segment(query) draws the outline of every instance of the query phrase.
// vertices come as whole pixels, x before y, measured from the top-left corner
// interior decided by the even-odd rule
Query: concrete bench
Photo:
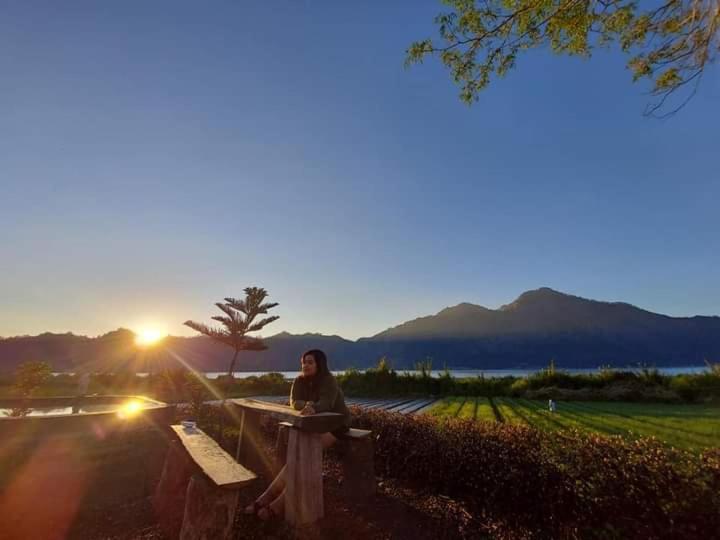
[[[187,429],[180,425],[174,425],[170,427],[176,436],[171,442],[154,500],[154,504],[160,526],[166,536],[171,539],[179,538],[183,540],[200,539],[215,539],[222,540],[231,538],[239,497],[239,490],[255,481],[257,475],[239,464],[210,437],[198,428]]]
[[[376,480],[374,472],[374,450],[371,431],[352,428],[343,435],[338,442],[343,476],[342,490],[346,500],[357,502],[366,502],[376,494]],[[294,426],[287,422],[279,422],[278,427],[278,434],[276,442],[276,447],[280,468],[285,464],[288,444],[289,431]]]

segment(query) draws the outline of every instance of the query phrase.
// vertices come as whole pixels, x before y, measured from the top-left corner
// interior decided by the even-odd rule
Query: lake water
[[[509,376],[522,377],[542,371],[541,369],[490,369],[486,370],[470,369],[465,370],[461,369],[452,369],[448,371],[454,378],[474,377],[482,375],[488,378],[493,378]],[[683,367],[669,367],[657,368],[660,373],[665,375],[688,374],[702,373],[710,370],[705,366],[685,366]],[[562,369],[558,368],[558,370],[572,374],[585,374],[598,373],[598,369]],[[262,371],[254,371],[250,372],[234,372],[235,378],[246,378],[252,376],[258,377],[267,373]],[[300,371],[281,371],[280,373],[287,379],[293,379],[299,375]],[[213,379],[226,374],[223,372],[209,372],[205,374],[207,378]],[[629,371],[640,372],[642,368],[616,368],[615,371]],[[432,377],[439,377],[445,372],[442,370],[431,370]],[[395,370],[399,373],[419,374],[419,372],[415,370]],[[336,375],[342,374],[345,372],[341,370],[331,372]]]
[[[482,375],[488,378],[493,378],[509,376],[518,377],[524,377],[542,371],[542,369],[489,369],[485,370],[475,369],[449,369],[451,376],[457,378],[474,377]],[[704,373],[709,371],[708,366],[684,366],[680,367],[661,367],[656,369],[662,374],[667,375]],[[235,371],[233,377],[241,379],[253,376],[259,377],[271,372],[268,371]],[[598,373],[599,369],[587,369],[555,368],[560,371],[572,374],[587,374]],[[297,371],[272,371],[276,373],[280,373],[287,379],[291,380],[297,377],[301,372]],[[226,372],[205,372],[207,379],[213,379],[226,374]],[[612,369],[616,371],[633,372],[640,372],[643,368],[633,367]],[[445,372],[442,370],[431,370],[432,377],[439,377]],[[399,373],[420,374],[417,370],[401,370],[395,370]],[[52,375],[73,375],[73,372],[59,372]],[[139,371],[136,376],[146,377],[149,373]],[[343,374],[345,370],[335,370],[331,372],[336,375]],[[361,372],[366,370],[357,370]]]
[[[74,411],[72,406],[62,407],[34,407],[30,409],[26,416],[51,416],[75,414],[82,414],[104,412],[119,412],[128,407],[128,402],[123,403],[106,403],[81,405]],[[156,404],[132,399],[131,403],[136,406],[133,408],[141,409],[154,408]],[[10,417],[13,409],[9,408],[0,408],[0,418],[6,417]]]

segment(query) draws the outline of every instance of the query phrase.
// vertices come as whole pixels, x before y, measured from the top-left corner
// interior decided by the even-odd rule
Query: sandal
[[[268,505],[260,503],[257,499],[251,503],[253,504],[247,506],[244,510],[244,514],[248,515],[257,514],[259,513],[259,511],[267,507]]]
[[[279,513],[273,508],[271,504],[269,504],[260,508],[257,515],[263,521],[267,521],[281,517]],[[260,512],[264,510],[266,513],[264,518]]]

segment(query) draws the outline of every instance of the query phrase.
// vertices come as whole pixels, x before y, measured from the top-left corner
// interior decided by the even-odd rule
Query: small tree
[[[431,378],[432,374],[432,358],[428,356],[423,360],[420,361],[415,364],[415,370],[419,372],[419,376],[423,379]]]
[[[554,358],[551,358],[547,369],[547,373],[552,376],[553,375],[555,375],[556,371],[555,361]]]
[[[44,385],[49,380],[52,375],[51,367],[48,363],[39,361],[30,361],[19,364],[15,372],[14,390],[24,399],[29,398],[36,390]],[[9,416],[18,417],[26,416],[30,409],[24,402],[20,406],[12,408]]]
[[[240,351],[247,350],[260,351],[268,348],[261,339],[247,336],[248,333],[262,330],[268,324],[277,320],[280,316],[271,316],[255,322],[256,317],[266,314],[269,309],[276,307],[279,303],[263,303],[268,294],[264,288],[250,287],[244,289],[246,296],[244,300],[226,298],[224,303],[219,302],[215,304],[225,315],[214,316],[212,319],[221,323],[222,328],[216,328],[200,323],[189,320],[183,324],[214,340],[234,348],[235,352],[229,365],[228,376],[232,378],[233,371]]]
[[[715,375],[720,377],[720,363],[711,362],[706,358],[705,357],[704,361],[706,365],[709,369],[711,374]]]
[[[204,403],[209,394],[207,389],[196,374],[188,371],[185,375],[184,389],[187,394],[190,405],[190,410],[193,418],[199,421],[204,417],[207,405]]]
[[[228,368],[228,381],[232,380],[234,368],[240,351],[258,351],[268,349],[262,339],[248,336],[248,333],[260,331],[267,325],[279,318],[278,316],[270,316],[256,321],[258,316],[267,314],[270,309],[276,307],[279,303],[264,303],[268,295],[266,289],[255,287],[244,288],[245,299],[225,298],[225,302],[219,302],[215,304],[224,314],[212,317],[212,319],[220,323],[221,327],[211,327],[205,324],[188,320],[184,324],[194,330],[234,349],[234,354]],[[224,411],[226,392],[222,392],[222,401],[221,410]],[[222,422],[223,414],[220,418],[220,430],[222,439]]]
[[[34,392],[48,381],[52,375],[51,367],[48,363],[39,361],[28,361],[19,365],[15,372],[15,379],[14,388],[21,397],[26,398],[30,397]]]

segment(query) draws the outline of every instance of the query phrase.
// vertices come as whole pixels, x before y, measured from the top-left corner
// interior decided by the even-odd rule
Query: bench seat
[[[187,429],[180,425],[172,425],[172,429],[191,458],[202,472],[218,487],[226,489],[240,488],[253,482],[258,476],[238,463],[226,452],[222,449],[216,441],[197,428]]]
[[[154,503],[160,526],[165,536],[171,539],[192,540],[206,538],[225,540],[233,537],[233,526],[239,501],[239,491],[257,480],[255,474],[238,463],[210,437],[198,428],[187,429],[181,425],[172,425],[171,429],[174,436],[168,451],[161,479],[156,492]]]

